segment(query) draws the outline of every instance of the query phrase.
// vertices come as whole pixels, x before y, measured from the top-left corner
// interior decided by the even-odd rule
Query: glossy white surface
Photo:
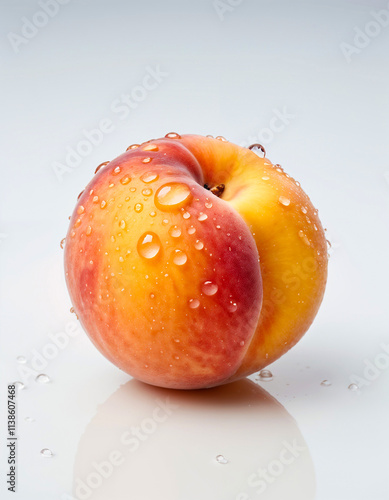
[[[11,31],[20,35],[24,16],[31,20],[41,7],[27,0],[3,6],[1,55],[3,63],[2,157],[0,195],[1,414],[0,419],[2,470],[5,471],[6,384],[23,379],[26,387],[18,393],[18,500],[110,499],[245,500],[267,499],[382,500],[389,498],[388,478],[389,270],[387,257],[389,249],[388,70],[389,27],[382,27],[346,60],[341,43],[352,44],[358,29],[374,30],[372,12],[388,11],[388,2],[339,0],[323,2],[251,1],[231,2],[221,21],[211,0],[151,2],[98,1],[72,2],[61,6],[53,18],[15,52],[7,36]],[[328,288],[322,308],[311,330],[293,350],[269,367],[275,377],[269,382],[242,381],[224,388],[184,393],[143,386],[115,368],[95,350],[69,310],[71,306],[64,282],[60,244],[76,198],[100,162],[115,157],[129,145],[171,132],[222,135],[242,145],[262,140],[270,157],[300,182],[318,208],[332,244]],[[58,178],[53,171],[53,162],[64,162],[68,146],[73,148],[105,118],[112,120],[112,131],[75,167]],[[123,94],[141,85],[144,75],[160,66],[161,82],[124,117],[125,109],[118,107]],[[0,486],[0,498],[15,498],[6,489],[4,474]],[[47,374],[51,381],[43,384],[34,380],[38,373]],[[110,458],[117,465],[95,470]],[[361,390],[347,390],[356,377]],[[54,453],[49,459],[40,453],[45,447]],[[60,342],[57,352],[47,345]],[[17,362],[18,355],[26,357],[26,364]],[[92,490],[80,489],[81,480]],[[263,130],[272,126],[273,137]]]

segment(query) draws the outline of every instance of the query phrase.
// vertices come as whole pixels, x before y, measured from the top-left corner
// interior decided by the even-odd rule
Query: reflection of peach
[[[138,379],[160,386],[176,388],[196,388],[214,386],[246,375],[262,368],[279,357],[298,341],[312,322],[321,302],[325,287],[327,268],[326,241],[316,210],[298,184],[278,167],[251,151],[223,140],[194,136],[168,134],[167,138],[151,141],[128,151],[99,170],[79,199],[71,220],[66,242],[65,263],[67,282],[74,307],[86,331],[100,351],[115,364]]]
[[[257,498],[270,499],[313,500],[315,491],[314,467],[306,443],[295,421],[281,405],[263,389],[249,380],[243,380],[205,391],[182,392],[148,386],[132,380],[122,386],[101,405],[80,439],[75,459],[73,496],[78,499],[89,498],[95,500],[123,500],[129,498],[140,500],[160,499],[179,500],[185,499],[244,500]],[[217,463],[217,455],[223,455],[228,464]]]

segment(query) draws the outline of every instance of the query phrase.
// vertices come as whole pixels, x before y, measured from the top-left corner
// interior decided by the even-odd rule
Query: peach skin
[[[163,138],[132,146],[122,155],[101,167],[79,198],[71,219],[65,245],[65,270],[67,284],[74,308],[85,330],[98,349],[117,366],[137,379],[158,386],[181,389],[194,389],[216,386],[242,377],[261,369],[281,356],[299,340],[312,323],[323,297],[327,273],[327,249],[325,235],[316,210],[300,186],[277,165],[247,149],[218,138],[170,133]]]

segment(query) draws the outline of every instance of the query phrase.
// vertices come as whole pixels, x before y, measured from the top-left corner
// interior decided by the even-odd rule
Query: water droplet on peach
[[[222,136],[216,136],[216,139],[224,142],[227,142],[227,139]]]
[[[169,229],[169,233],[173,238],[177,238],[181,236],[181,234],[182,234],[180,229],[176,224]]]
[[[197,240],[194,245],[197,250],[202,250],[204,247],[204,245],[202,241],[198,240]]]
[[[99,201],[99,197],[96,195],[95,195],[92,200],[93,203],[97,203]]]
[[[77,213],[80,214],[84,213],[85,209],[84,206],[80,205],[77,209]]]
[[[139,178],[145,183],[150,183],[158,179],[159,175],[153,172],[146,172]]]
[[[126,227],[126,222],[123,220],[121,220],[119,224],[119,226],[121,229],[125,229]]]
[[[153,160],[152,159],[151,157],[147,157],[142,159],[142,163],[149,163]]]
[[[86,235],[88,236],[90,235],[92,231],[92,227],[89,225],[86,230]]]
[[[198,217],[198,221],[203,221],[207,219],[209,217],[204,213],[200,213],[200,215]]]
[[[208,296],[212,296],[216,294],[218,290],[218,285],[211,281],[205,281],[202,285],[202,290],[204,294]]]
[[[134,208],[137,213],[140,213],[143,209],[143,205],[141,203],[137,203]]]
[[[138,148],[139,146],[139,144],[133,144],[129,146],[126,150],[126,151]]]
[[[229,312],[235,312],[237,309],[237,303],[231,300],[229,303],[229,304],[227,308]]]
[[[281,195],[279,198],[278,202],[284,206],[289,206],[290,204],[290,199],[286,197]]]
[[[172,132],[171,132],[167,134],[166,133],[165,138],[177,139],[180,139],[181,137],[178,133]]]
[[[205,207],[209,209],[212,208],[213,204],[212,206],[212,202],[205,202]]]
[[[150,188],[146,188],[142,190],[142,194],[145,196],[150,196],[152,194],[152,190]]]
[[[146,259],[152,259],[156,257],[159,253],[161,249],[161,243],[159,237],[155,233],[151,232],[145,232],[139,240],[137,245],[137,249],[140,256]]]
[[[187,231],[189,235],[190,234],[194,234],[196,232],[196,228],[194,226],[190,226]]]
[[[195,309],[199,307],[200,303],[198,299],[190,299],[189,302],[189,306],[191,309]]]
[[[120,179],[120,183],[124,185],[125,185],[129,183],[131,179],[129,176],[124,176],[124,177]]]
[[[146,145],[143,149],[143,151],[156,151],[154,152],[158,151],[158,146],[155,144],[150,144]]]
[[[118,166],[114,168],[112,172],[112,175],[118,175],[121,171],[121,170],[120,166]]]
[[[99,165],[98,166],[95,170],[95,174],[103,167],[107,165],[107,164],[111,162],[107,161],[105,162],[104,162]]]
[[[178,249],[176,249],[175,251],[174,249],[173,260],[174,264],[179,265],[184,265],[187,261],[187,257],[186,253]]]
[[[107,204],[105,200],[102,200],[100,206],[101,209],[104,209],[105,208]]]
[[[162,210],[169,211],[176,210],[189,202],[192,196],[189,188],[186,184],[180,183],[169,183],[160,187],[157,191],[155,195],[155,203],[158,208]]]

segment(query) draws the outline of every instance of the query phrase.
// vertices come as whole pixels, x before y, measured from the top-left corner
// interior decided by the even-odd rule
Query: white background
[[[388,499],[388,357],[383,355],[386,344],[389,353],[388,260],[389,243],[388,70],[389,28],[369,24],[382,8],[389,17],[388,2],[376,0],[281,1],[249,0],[219,3],[219,13],[212,0],[190,1],[69,1],[45,24],[38,1],[2,1],[0,50],[2,63],[0,222],[1,310],[1,437],[6,437],[6,383],[24,379],[25,388],[18,393],[18,485],[16,497],[25,500],[78,498],[73,488],[79,478],[85,482],[95,462],[102,463],[113,450],[119,450],[126,459],[84,499],[172,499],[253,500],[257,499],[380,500]],[[172,132],[223,135],[235,143],[263,142],[269,158],[302,183],[318,210],[333,245],[325,300],[314,324],[298,346],[271,366],[273,381],[193,393],[165,391],[138,384],[105,360],[81,331],[40,370],[50,376],[50,384],[40,384],[19,369],[29,367],[51,341],[48,334],[57,334],[75,323],[63,276],[63,252],[60,248],[77,195],[89,181],[97,165],[120,154],[129,145]],[[59,177],[52,169],[56,161],[64,164],[68,148],[76,148],[84,137],[82,131],[96,128],[104,117],[112,120],[112,130],[78,165]],[[165,74],[160,83],[124,117],[110,107],[141,84],[148,67],[158,68]],[[248,479],[261,468],[272,468],[286,444],[296,441],[304,450],[266,483],[263,494]],[[119,440],[127,428],[142,425],[151,432],[133,453]],[[158,398],[179,406],[153,429],[151,420]],[[17,43],[10,33],[21,36],[25,18],[44,23],[25,43]],[[15,498],[6,489],[5,442],[2,438],[1,498]],[[288,118],[270,134],[275,115],[286,112]],[[354,376],[360,376],[360,391],[347,390]],[[359,29],[375,33],[364,40],[354,40]],[[53,458],[42,458],[40,450],[46,447],[54,452]],[[230,462],[220,465],[214,458],[222,453]],[[28,358],[25,366],[16,361],[19,355]],[[326,378],[332,386],[319,385]]]

